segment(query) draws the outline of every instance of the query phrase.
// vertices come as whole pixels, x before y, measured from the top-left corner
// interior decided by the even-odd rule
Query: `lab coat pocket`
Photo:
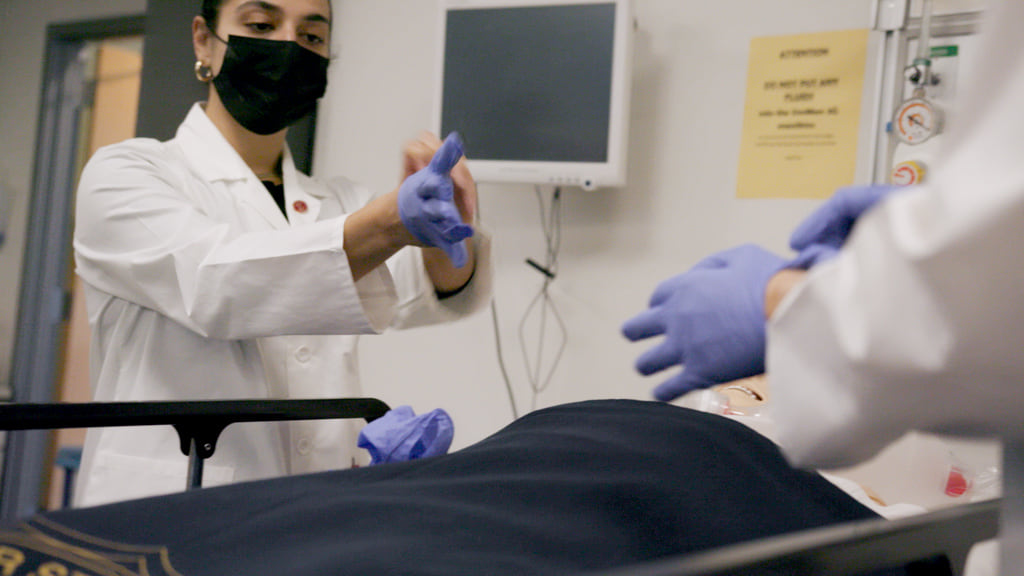
[[[188,462],[185,456],[178,454],[171,460],[143,457],[102,451],[97,453],[92,474],[76,502],[76,506],[90,506],[119,501],[185,491]],[[203,472],[203,486],[207,487],[231,482],[234,477],[234,467],[204,463]]]

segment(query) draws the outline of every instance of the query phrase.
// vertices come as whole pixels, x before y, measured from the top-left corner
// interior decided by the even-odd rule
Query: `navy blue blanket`
[[[45,514],[0,533],[0,573],[44,575],[40,565],[49,561],[84,574],[287,575],[562,575],[618,567],[802,529],[875,517],[873,513],[814,473],[791,469],[773,444],[746,427],[721,417],[654,402],[592,401],[534,411],[472,447],[435,459],[246,483],[98,507]]]

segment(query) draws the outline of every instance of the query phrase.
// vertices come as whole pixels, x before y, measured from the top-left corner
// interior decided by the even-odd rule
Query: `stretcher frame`
[[[894,520],[874,519],[851,522],[761,539],[694,554],[606,572],[602,576],[721,576],[742,574],[746,576],[811,575],[850,576],[867,574],[873,571],[903,566],[944,556],[951,573],[957,576],[963,575],[968,553],[974,544],[995,538],[999,532],[1001,499],[993,499]]]
[[[232,423],[361,418],[370,422],[384,415],[389,409],[388,404],[373,398],[345,398],[340,399],[171,401],[141,402],[44,403],[25,403],[0,405],[0,429],[6,431],[76,428],[171,425],[178,433],[182,452],[189,460],[186,490],[201,488],[204,461],[214,454],[220,433]]]

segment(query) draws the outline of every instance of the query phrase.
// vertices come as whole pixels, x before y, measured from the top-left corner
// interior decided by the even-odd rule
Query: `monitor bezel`
[[[588,190],[607,187],[620,187],[626,184],[630,101],[632,89],[633,44],[634,19],[631,0],[443,0],[440,12],[440,35],[436,62],[433,127],[438,133],[441,128],[443,103],[445,50],[448,12],[454,10],[462,10],[598,4],[615,4],[614,38],[608,146],[608,156],[606,162],[567,162],[488,160],[473,159],[471,150],[466,150],[469,166],[477,182],[536,184],[547,184],[563,186],[575,186]]]

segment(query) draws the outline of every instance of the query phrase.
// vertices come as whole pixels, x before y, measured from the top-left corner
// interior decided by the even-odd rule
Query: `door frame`
[[[70,308],[72,268],[71,248],[79,116],[83,104],[89,96],[78,56],[86,42],[124,36],[143,35],[145,31],[145,14],[49,25],[47,31],[30,207],[19,297],[17,327],[14,342],[10,384],[13,403],[45,403],[54,401],[61,372],[60,366]],[[9,432],[5,443],[0,491],[0,523],[20,520],[40,511],[46,496],[42,485],[51,457],[50,431]]]

